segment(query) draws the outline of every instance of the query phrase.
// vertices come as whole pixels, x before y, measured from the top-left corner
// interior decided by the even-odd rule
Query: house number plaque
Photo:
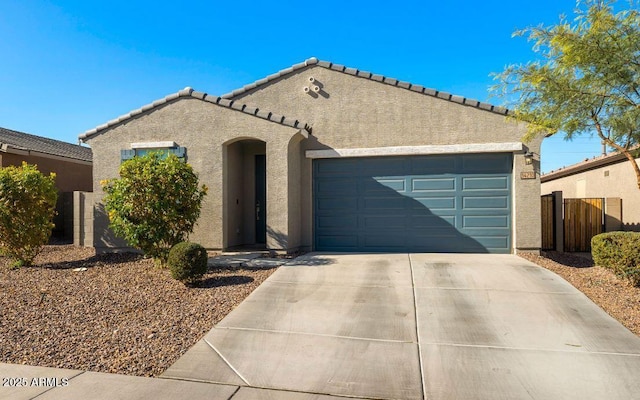
[[[521,179],[534,179],[536,178],[536,174],[535,171],[522,171],[520,175]]]

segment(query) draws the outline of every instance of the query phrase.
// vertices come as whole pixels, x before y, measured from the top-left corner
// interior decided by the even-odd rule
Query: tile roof
[[[221,96],[222,98],[231,99],[245,93],[279,78],[290,74],[298,70],[312,66],[317,66],[359,77],[375,81],[430,96],[464,105],[478,108],[487,111],[503,115],[507,115],[511,112],[504,107],[496,106],[484,102],[455,95],[403,81],[364,71],[325,61],[321,61],[314,57],[312,57],[302,62],[294,65],[278,72]]]
[[[0,127],[0,150],[5,152],[11,149],[41,153],[45,155],[67,158],[88,162],[92,162],[92,150],[86,147],[43,137],[16,131]]]
[[[625,155],[619,152],[616,152],[605,155],[596,156],[590,159],[585,159],[584,161],[557,169],[541,175],[541,182],[546,182],[582,172],[595,169],[628,160]],[[636,147],[629,149],[632,151],[640,149],[640,147]],[[640,157],[636,157],[636,160],[640,160]]]
[[[87,131],[79,136],[79,140],[84,140],[102,131],[148,111],[182,97],[191,97],[215,104],[219,106],[231,109],[283,125],[310,131],[310,125],[301,121],[280,115],[255,107],[251,107],[225,98],[208,95],[207,93],[196,91],[189,87],[184,89],[123,115],[93,129]]]

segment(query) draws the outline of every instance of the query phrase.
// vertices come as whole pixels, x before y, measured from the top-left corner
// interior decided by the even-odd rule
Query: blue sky
[[[398,1],[394,2],[300,1],[174,1],[70,1],[1,0],[0,7],[0,126],[75,143],[80,133],[188,86],[212,94],[223,94],[313,56],[325,60],[495,104],[502,100],[489,97],[488,87],[494,83],[489,73],[501,71],[507,64],[525,62],[532,59],[531,45],[523,38],[511,38],[513,30],[541,23],[548,25],[556,23],[561,12],[572,16],[575,0],[523,0],[507,3],[501,0]],[[599,140],[581,137],[567,143],[559,135],[543,141],[542,168],[544,172],[601,154]]]

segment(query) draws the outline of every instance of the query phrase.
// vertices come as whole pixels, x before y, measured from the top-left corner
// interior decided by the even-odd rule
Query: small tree
[[[587,0],[579,3],[573,23],[569,22],[563,17],[558,25],[547,27],[539,26],[516,31],[513,36],[527,35],[534,44],[533,49],[542,59],[523,65],[511,65],[495,77],[499,82],[493,89],[507,99],[507,106],[512,109],[515,118],[530,122],[527,140],[540,133],[549,134],[564,130],[567,140],[578,134],[596,134],[607,145],[625,155],[632,165],[640,189],[640,169],[634,159],[638,152],[634,150],[640,141],[640,14],[637,9],[638,4],[631,0],[629,10],[614,14],[612,5],[616,1],[600,0]]]
[[[55,208],[58,194],[55,185],[55,173],[45,176],[38,170],[36,165],[29,165],[23,162],[21,167],[11,166],[0,169],[0,252],[16,260],[12,267],[17,268],[24,265],[31,265],[35,257],[47,242],[54,226],[52,220],[55,214]]]
[[[189,233],[191,233],[200,214],[202,200],[207,190],[206,186],[198,187],[198,178],[190,166],[171,153],[165,159],[161,153],[151,153],[141,157],[135,157],[122,163],[120,170],[120,178],[101,182],[106,195],[104,200],[110,221],[110,227],[115,234],[123,238],[132,246],[141,250],[147,255],[151,256],[162,265],[166,263],[169,251],[172,246],[185,240]]]

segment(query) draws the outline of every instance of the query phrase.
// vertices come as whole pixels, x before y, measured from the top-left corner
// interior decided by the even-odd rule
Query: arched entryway
[[[266,248],[266,220],[267,216],[266,175],[266,142],[251,138],[245,138],[224,144],[224,175],[223,216],[224,234],[223,245],[224,249],[245,248]]]

